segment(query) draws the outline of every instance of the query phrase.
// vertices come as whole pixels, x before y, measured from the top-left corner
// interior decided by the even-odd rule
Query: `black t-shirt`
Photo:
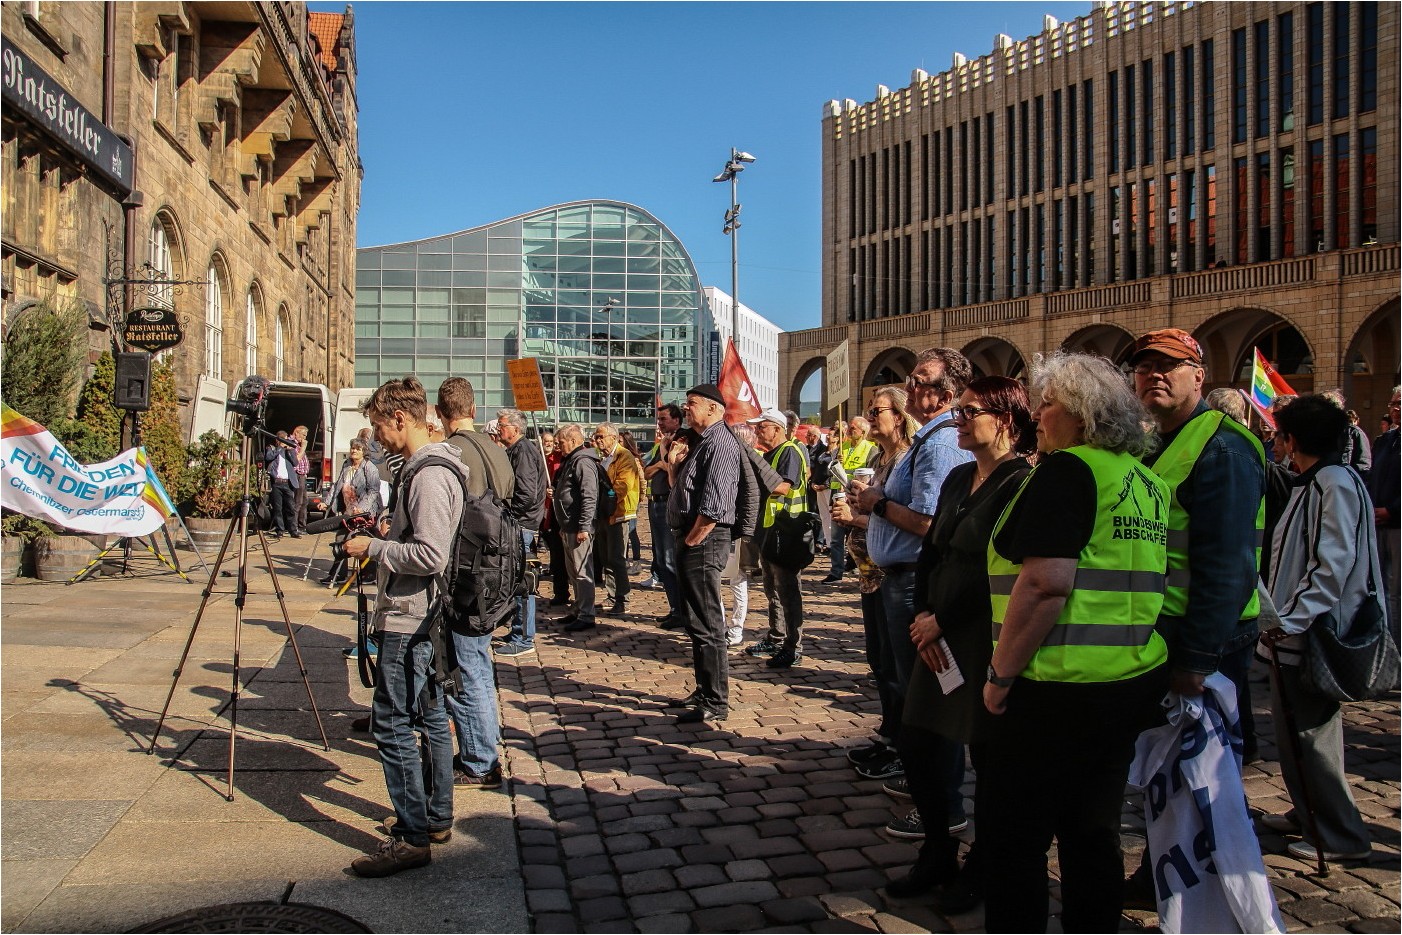
[[[1057,452],[1043,457],[1033,472],[1002,529],[993,539],[997,552],[1010,561],[1021,565],[1028,557],[1050,558],[1079,558],[1094,530],[1098,492],[1093,472],[1087,464],[1073,454]]]

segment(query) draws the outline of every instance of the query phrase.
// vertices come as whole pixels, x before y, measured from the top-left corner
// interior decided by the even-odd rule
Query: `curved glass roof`
[[[673,402],[701,378],[703,337],[711,332],[710,317],[693,261],[665,224],[639,207],[619,202],[597,200],[566,203],[450,234],[357,250],[357,385],[369,386],[413,372],[432,390],[447,376],[466,376],[478,392],[480,419],[490,418],[496,407],[513,404],[502,361],[518,357],[537,357],[552,411],[541,417],[549,422],[617,422],[650,428],[657,397]]]

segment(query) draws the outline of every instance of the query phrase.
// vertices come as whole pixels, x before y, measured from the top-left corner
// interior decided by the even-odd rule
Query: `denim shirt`
[[[955,432],[940,430],[953,424],[949,415],[945,414],[922,427],[916,434],[912,449],[900,458],[892,469],[883,490],[884,496],[916,512],[933,517],[938,507],[940,492],[947,474],[957,465],[973,460],[972,454],[959,448]],[[867,549],[872,561],[882,568],[915,563],[921,553],[922,537],[901,529],[883,518],[872,514],[867,529]]]
[[[1191,573],[1185,617],[1160,616],[1159,630],[1168,645],[1171,666],[1190,672],[1207,674],[1217,670],[1221,656],[1251,644],[1257,636],[1257,620],[1240,620],[1242,610],[1256,589],[1258,579],[1255,520],[1257,509],[1265,490],[1265,468],[1249,441],[1230,429],[1217,430],[1178,489],[1178,499],[1188,513],[1188,562]],[[1160,454],[1170,445],[1182,427],[1161,437]],[[1206,402],[1200,402],[1188,421],[1210,410]],[[1145,461],[1152,466],[1157,457]]]

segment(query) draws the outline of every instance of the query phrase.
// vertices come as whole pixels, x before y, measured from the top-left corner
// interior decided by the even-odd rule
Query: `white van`
[[[363,403],[375,392],[374,388],[353,387],[340,390],[336,395],[332,449],[332,481],[348,456],[350,442],[363,429],[370,428],[370,422],[360,409]]]

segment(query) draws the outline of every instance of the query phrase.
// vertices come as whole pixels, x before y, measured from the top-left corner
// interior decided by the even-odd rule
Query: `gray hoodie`
[[[438,590],[436,580],[444,571],[449,561],[463,506],[462,486],[458,478],[451,476],[448,468],[436,464],[416,471],[406,497],[398,497],[387,539],[370,541],[368,556],[379,562],[378,591],[375,608],[374,630],[410,634],[426,632],[427,615]],[[459,448],[442,442],[424,446],[405,464],[404,472],[415,471],[430,453],[437,453],[451,462],[451,468],[466,478],[469,470],[461,462]],[[413,534],[405,536],[411,524]]]

